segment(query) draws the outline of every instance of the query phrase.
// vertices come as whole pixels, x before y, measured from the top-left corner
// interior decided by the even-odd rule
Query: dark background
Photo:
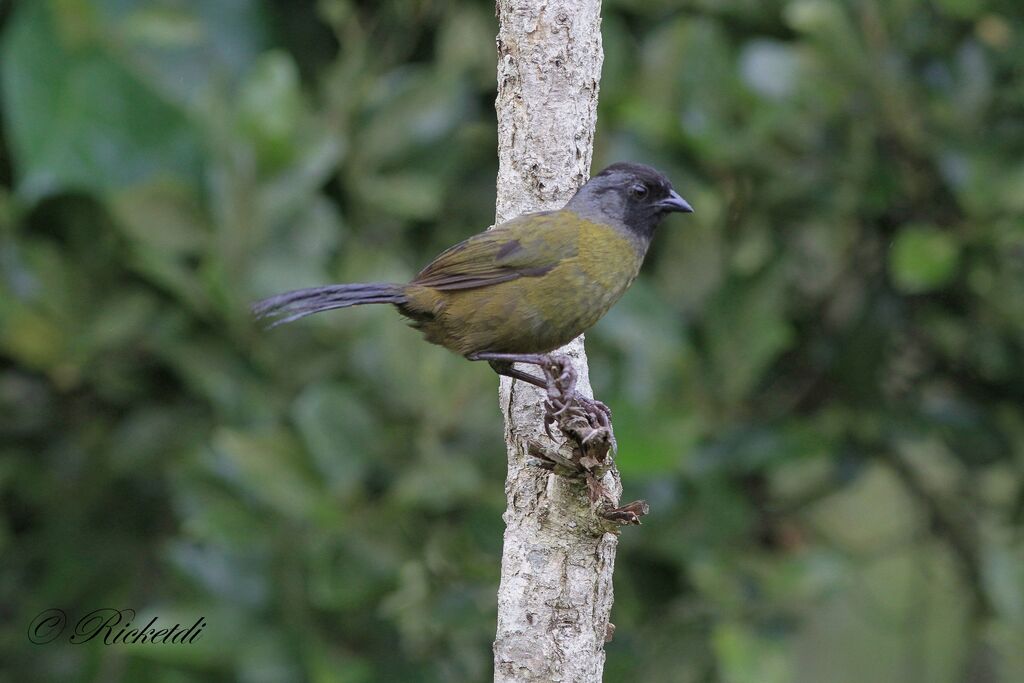
[[[3,681],[489,681],[502,530],[504,451],[493,373],[420,341],[386,306],[328,314],[264,335],[248,320],[247,302],[278,291],[325,282],[406,279],[437,252],[492,221],[496,169],[494,7],[483,1],[32,0],[0,5],[0,673]],[[950,683],[1024,680],[1024,9],[1014,1],[607,0],[595,169],[624,158],[658,165],[698,212],[666,223],[640,280],[587,338],[594,388],[614,410],[626,498],[649,498],[653,514],[621,537],[606,680],[753,683]],[[188,646],[31,645],[25,632],[36,613],[55,606],[76,617],[99,607],[131,607],[169,623],[207,620],[202,638]]]

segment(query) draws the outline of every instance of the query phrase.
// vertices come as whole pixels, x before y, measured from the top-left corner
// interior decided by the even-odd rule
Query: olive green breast
[[[508,280],[473,288],[445,291],[413,284],[406,291],[415,325],[423,331],[428,340],[464,355],[473,352],[544,353],[563,345],[596,323],[621,296],[638,275],[646,248],[613,227],[583,220],[570,212],[555,212],[563,215],[542,230],[534,230],[528,225],[512,238],[516,243],[518,276]]]

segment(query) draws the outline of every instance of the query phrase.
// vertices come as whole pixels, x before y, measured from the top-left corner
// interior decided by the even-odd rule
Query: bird
[[[551,353],[589,329],[619,300],[638,275],[659,223],[671,212],[692,213],[694,208],[674,190],[666,176],[648,165],[621,161],[605,168],[585,183],[561,209],[529,213],[498,224],[443,251],[408,283],[364,283],[336,284],[295,290],[261,300],[252,305],[253,315],[273,327],[322,312],[365,304],[390,304],[430,341],[474,361],[486,361],[498,373],[551,391],[553,376],[548,369],[542,378],[513,366],[518,362],[551,369]],[[562,366],[563,386],[575,387],[575,373],[566,362]]]

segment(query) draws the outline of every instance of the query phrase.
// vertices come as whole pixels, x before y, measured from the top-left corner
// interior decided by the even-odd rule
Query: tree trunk
[[[542,421],[543,392],[529,385],[502,377],[499,400],[505,417],[508,460],[506,527],[498,602],[498,624],[494,646],[495,682],[600,682],[612,599],[612,576],[617,538],[602,525],[591,509],[584,484],[527,464],[530,443],[552,451],[560,447],[545,436]],[[496,219],[501,222],[531,211],[560,208],[589,177],[601,65],[600,0],[498,0],[498,100],[499,168]],[[579,376],[578,391],[590,393],[582,336],[560,351],[572,357]],[[602,482],[616,500],[622,488],[613,464]]]

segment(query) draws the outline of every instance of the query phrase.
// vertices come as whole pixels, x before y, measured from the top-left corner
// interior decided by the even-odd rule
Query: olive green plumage
[[[278,316],[277,324],[291,321],[313,313],[367,303],[392,303],[428,340],[467,357],[482,354],[529,354],[550,352],[584,332],[601,318],[636,278],[657,225],[667,213],[693,211],[659,172],[642,164],[613,164],[593,178],[560,210],[523,215],[476,235],[444,251],[408,284],[377,283],[333,285],[289,292],[257,303],[253,310],[259,318]]]
[[[618,299],[638,273],[644,255],[630,241],[611,227],[582,219],[565,209],[516,219],[474,237],[441,255],[402,290],[407,301],[398,307],[429,340],[463,355],[475,352],[542,353],[560,347],[594,324]],[[466,272],[472,272],[473,288],[461,288]],[[454,279],[457,288],[445,288]]]

